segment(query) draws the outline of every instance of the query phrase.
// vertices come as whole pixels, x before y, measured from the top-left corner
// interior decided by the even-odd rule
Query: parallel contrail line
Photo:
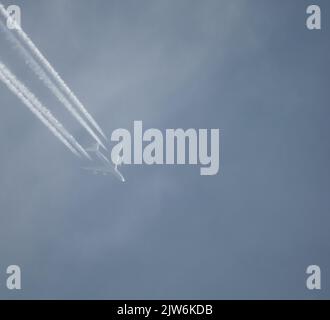
[[[95,132],[92,129],[86,122],[72,105],[62,93],[48,76],[39,64],[20,42],[4,25],[0,20],[0,28],[5,32],[7,36],[9,41],[13,43],[13,44],[20,52],[23,56],[27,64],[32,70],[40,79],[44,83],[46,87],[51,90],[54,95],[64,106],[76,119],[86,130],[94,139],[97,143],[98,142],[105,150],[106,148]]]
[[[106,140],[106,136],[100,127],[94,119],[88,112],[86,109],[76,96],[60,76],[36,46],[29,37],[23,30],[20,26],[16,24],[16,29],[17,33],[23,42],[29,47],[31,51],[39,61],[45,68],[53,77],[57,82],[64,92],[69,96],[72,101],[80,111],[86,118],[97,130]],[[4,6],[0,2],[0,11],[6,19],[11,19],[10,15],[9,15]]]
[[[0,62],[0,70],[4,76],[10,80],[10,81],[37,109],[68,141],[86,157],[89,159],[91,159],[89,155],[86,151],[76,140],[64,127],[52,114],[39,100],[24,84],[20,82],[4,64]]]
[[[15,86],[0,70],[0,79],[7,87],[10,91],[14,93],[29,110],[54,134],[55,138],[56,137],[74,154],[79,157],[80,157],[80,155],[76,150],[62,135],[34,106]]]

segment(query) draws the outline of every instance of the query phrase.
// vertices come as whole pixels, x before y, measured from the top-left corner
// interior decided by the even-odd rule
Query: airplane
[[[103,164],[103,166],[99,167],[82,167],[82,169],[86,170],[91,171],[95,174],[101,174],[106,175],[110,174],[110,173],[114,175],[120,180],[125,183],[125,179],[118,169],[119,161],[113,167],[112,163],[109,160],[100,150],[100,145],[97,143],[91,147],[86,149],[87,152],[93,152]],[[119,156],[118,159],[119,160]]]

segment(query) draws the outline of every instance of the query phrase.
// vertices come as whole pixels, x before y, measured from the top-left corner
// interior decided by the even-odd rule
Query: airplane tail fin
[[[115,168],[117,171],[118,166],[121,166],[122,164],[122,159],[118,154],[117,160],[115,164]]]
[[[89,152],[95,152],[99,150],[100,146],[100,144],[98,143],[94,143],[93,145],[88,148],[86,148],[86,151]]]
[[[124,177],[118,169],[118,166],[121,166],[123,162],[122,163],[122,159],[118,154],[117,160],[115,164],[114,170],[115,172],[122,182],[125,182],[125,178]]]

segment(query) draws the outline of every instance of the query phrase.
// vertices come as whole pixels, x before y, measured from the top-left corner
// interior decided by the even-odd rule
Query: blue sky
[[[330,199],[329,101],[329,1],[313,1],[322,8],[322,31],[306,30],[306,9],[310,1],[213,0],[199,1],[133,1],[31,0],[14,2],[21,6],[23,28],[87,107],[108,135],[117,128],[132,129],[134,120],[142,120],[145,128],[220,128],[220,174],[210,177],[200,176],[198,168],[191,166],[124,166],[122,170],[128,183],[122,184],[113,178],[88,175],[79,168],[84,164],[69,153],[4,86],[0,85],[1,116],[0,121],[0,191],[0,298],[78,298],[89,299],[150,298],[214,299],[233,298],[329,298],[330,289],[329,226]],[[0,58],[57,115],[85,147],[92,142],[84,131],[61,107],[1,34],[0,39]],[[17,263],[22,268],[22,291],[10,292],[5,288],[6,266]],[[305,289],[306,267],[312,264],[320,265],[322,272],[322,290],[317,292]]]

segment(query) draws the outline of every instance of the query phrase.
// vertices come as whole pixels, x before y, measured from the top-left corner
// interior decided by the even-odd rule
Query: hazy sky
[[[145,128],[221,128],[220,173],[216,176],[200,176],[198,166],[124,166],[122,170],[128,182],[123,185],[113,177],[93,176],[79,169],[85,164],[76,158],[0,83],[1,118],[0,125],[0,298],[124,298],[187,298],[211,299],[234,298],[330,298],[330,203],[329,86],[330,74],[329,51],[329,1],[243,0],[162,0],[96,0],[28,0],[11,2],[3,0],[3,4],[17,4],[21,6],[23,28],[79,97],[109,136],[117,127],[132,130],[133,120],[142,120]],[[92,142],[81,128],[33,74],[2,33],[0,39],[0,59],[57,115],[85,147]],[[306,7],[314,2],[322,8],[322,31],[309,31],[306,27]],[[22,269],[22,290],[13,292],[6,289],[6,266],[17,263]],[[322,291],[306,290],[306,267],[313,264],[320,265],[322,272]]]

